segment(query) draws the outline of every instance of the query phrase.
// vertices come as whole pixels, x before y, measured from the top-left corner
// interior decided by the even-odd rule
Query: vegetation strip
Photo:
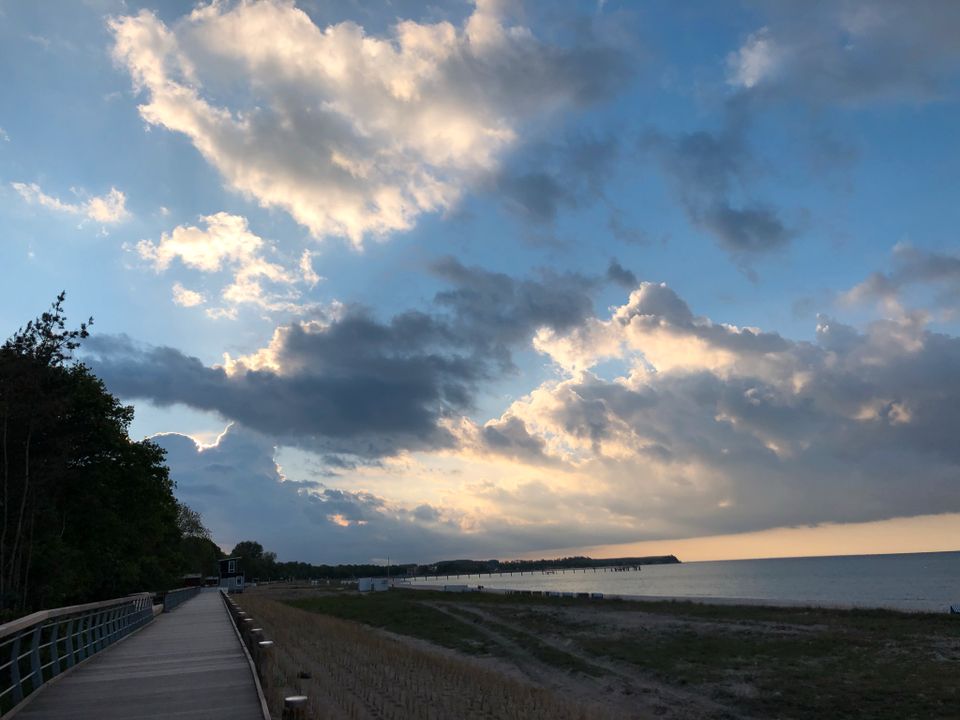
[[[950,616],[877,610],[842,610],[749,606],[712,606],[689,602],[590,601],[586,599],[394,590],[368,596],[347,593],[291,601],[297,606],[409,635],[460,651],[522,661],[510,645],[517,645],[535,661],[570,676],[609,678],[624,694],[621,707],[628,707],[652,687],[649,713],[671,718],[781,717],[808,720],[825,717],[887,719],[949,717],[960,701],[954,670],[960,658],[960,625]],[[604,698],[615,708],[618,698]]]

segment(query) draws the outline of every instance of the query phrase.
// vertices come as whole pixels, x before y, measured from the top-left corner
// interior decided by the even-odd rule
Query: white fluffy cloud
[[[624,68],[618,53],[595,47],[566,49],[541,44],[527,28],[508,24],[497,2],[481,0],[462,26],[399,21],[389,37],[373,37],[352,21],[321,28],[289,0],[262,0],[236,3],[218,2],[202,5],[170,27],[149,11],[111,19],[115,60],[129,71],[137,91],[147,98],[139,111],[147,123],[185,134],[232,188],[257,200],[262,206],[283,208],[316,237],[343,236],[359,247],[365,238],[411,228],[419,214],[450,208],[471,180],[494,169],[501,154],[516,141],[525,118],[592,100],[606,92]]]
[[[296,312],[301,311],[299,284],[313,285],[319,280],[309,263],[309,255],[301,256],[299,274],[265,258],[272,249],[264,239],[250,231],[247,220],[243,217],[221,212],[199,218],[203,226],[181,225],[162,235],[159,241],[141,240],[136,246],[136,252],[158,272],[166,271],[176,259],[185,267],[205,273],[229,272],[232,280],[220,291],[224,307],[207,309],[212,317],[233,317],[238,306],[246,304],[269,310]],[[188,307],[203,304],[206,300],[201,293],[186,289],[178,282],[174,287],[174,303]]]
[[[131,216],[126,207],[126,197],[123,192],[113,187],[104,195],[85,198],[83,193],[77,192],[79,202],[71,203],[44,193],[37,183],[12,182],[12,186],[26,202],[55,211],[82,217],[103,224],[114,224],[122,222]]]
[[[175,304],[184,307],[193,307],[205,303],[205,298],[201,293],[187,289],[181,283],[175,283],[172,288],[173,300]]]
[[[546,382],[510,405],[502,417],[464,434],[472,452],[476,447],[533,465],[563,467],[581,477],[580,486],[591,488],[592,504],[630,518],[641,535],[723,533],[794,524],[861,521],[958,509],[960,501],[955,484],[960,458],[949,430],[958,421],[960,340],[928,331],[925,314],[899,311],[891,318],[873,322],[862,331],[821,316],[815,343],[790,341],[776,334],[722,324],[694,316],[683,300],[665,286],[643,282],[624,305],[614,309],[608,319],[591,318],[568,332],[540,332],[535,345],[563,368],[563,378]],[[625,369],[615,377],[603,378],[595,368],[612,357]]]
[[[727,80],[732,84],[747,88],[751,88],[772,75],[776,71],[778,63],[778,56],[777,51],[767,29],[763,28],[749,37],[743,45],[735,52],[730,54],[727,59],[729,75]]]

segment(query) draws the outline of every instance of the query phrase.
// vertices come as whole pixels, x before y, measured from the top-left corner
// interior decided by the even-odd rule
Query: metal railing
[[[150,593],[139,593],[128,597],[37,612],[0,626],[0,714],[7,712],[50,679],[110,645],[153,619],[152,597]]]
[[[198,586],[193,587],[187,587],[171,590],[165,593],[163,600],[163,608],[164,612],[169,612],[182,603],[194,597],[200,593],[202,588]]]

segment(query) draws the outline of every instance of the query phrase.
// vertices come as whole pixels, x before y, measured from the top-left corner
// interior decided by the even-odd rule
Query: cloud
[[[779,335],[754,328],[715,323],[707,318],[695,317],[685,301],[663,283],[642,282],[630,295],[628,302],[616,308],[608,321],[593,317],[567,332],[558,332],[550,328],[541,328],[534,339],[534,346],[567,371],[573,373],[588,369],[605,360],[626,357],[636,362],[638,371],[656,370],[660,372],[697,368],[705,368],[715,372],[726,372],[737,363],[758,362],[788,347],[788,341]]]
[[[126,197],[123,192],[113,187],[104,195],[90,197],[83,201],[84,192],[77,193],[83,202],[73,203],[65,202],[58,198],[44,193],[37,183],[28,183],[14,182],[10,184],[28,204],[35,204],[54,211],[83,217],[104,224],[117,224],[129,219],[130,215],[125,206]]]
[[[179,283],[174,283],[172,290],[174,303],[183,307],[191,307],[203,304],[206,298],[200,293],[187,289]]]
[[[436,275],[452,284],[455,288],[438,292],[434,300],[435,304],[450,311],[450,337],[461,336],[486,356],[497,358],[504,369],[511,368],[509,346],[529,340],[531,334],[541,328],[563,330],[575,327],[593,312],[592,292],[600,285],[597,279],[570,272],[560,274],[550,270],[542,271],[539,278],[517,280],[505,274],[492,272],[476,267],[468,267],[449,256],[433,264],[432,269]]]
[[[509,24],[495,1],[479,1],[462,26],[399,21],[385,37],[373,36],[352,21],[321,28],[289,1],[204,4],[169,27],[150,11],[110,20],[116,62],[130,72],[136,90],[147,98],[139,111],[146,122],[187,136],[205,159],[218,169],[228,186],[267,207],[284,209],[317,238],[343,236],[359,247],[366,239],[412,228],[419,215],[451,208],[468,184],[495,171],[505,151],[515,145],[528,119],[591,103],[608,96],[628,73],[624,54],[590,39],[569,48],[543,43],[526,27]]]
[[[616,259],[611,259],[607,272],[607,279],[629,290],[633,290],[638,284],[638,279],[634,273],[620,265]]]
[[[727,56],[728,83],[755,96],[796,97],[808,101],[848,104],[888,100],[929,101],[954,94],[960,51],[955,40],[960,28],[960,8],[953,2],[937,0],[923,0],[905,5],[894,0],[876,2],[834,2],[798,5],[787,3],[762,5],[761,9],[767,24],[748,36],[741,47]]]
[[[360,306],[335,306],[319,318],[278,327],[269,346],[247,356],[225,358],[223,367],[209,367],[173,348],[142,346],[123,336],[97,336],[85,344],[87,360],[115,392],[124,397],[145,398],[162,405],[181,403],[199,409],[214,410],[257,431],[325,452],[373,458],[409,450],[452,447],[456,442],[446,423],[471,409],[479,383],[513,370],[511,348],[526,343],[540,327],[561,331],[574,327],[592,312],[591,292],[599,282],[574,274],[558,275],[545,271],[540,279],[519,280],[447,259],[438,262],[432,269],[454,287],[437,293],[433,312],[405,311],[382,323]],[[157,260],[185,256],[212,269],[222,256],[194,246],[195,232],[150,249]]]
[[[591,502],[632,518],[640,538],[692,536],[801,524],[849,522],[958,510],[960,502],[954,481],[960,468],[960,454],[948,431],[960,418],[960,339],[927,331],[923,314],[909,313],[871,323],[862,331],[827,317],[818,318],[816,343],[790,341],[774,333],[726,325],[693,316],[685,302],[664,286],[645,283],[606,320],[595,318],[566,334],[540,333],[536,344],[567,372],[564,378],[545,382],[507,408],[502,421],[521,422],[526,436],[542,440],[541,454],[560,463],[595,490]],[[628,369],[609,381],[592,373],[592,367],[614,357]]]
[[[735,52],[728,55],[727,61],[729,72],[728,82],[750,89],[775,72],[780,62],[776,48],[770,37],[768,28],[763,28],[755,33],[750,35],[742,46]]]
[[[578,135],[569,137],[562,143],[536,143],[509,167],[503,169],[495,182],[495,189],[509,209],[524,219],[540,223],[552,223],[562,208],[572,209],[585,206],[603,197],[605,184],[614,171],[620,148],[618,140],[611,136]]]
[[[158,272],[167,271],[176,260],[187,268],[207,273],[229,270],[231,282],[224,286],[220,294],[224,307],[207,309],[212,317],[235,317],[238,305],[252,305],[264,310],[300,313],[307,309],[300,301],[300,294],[296,287],[299,283],[314,286],[320,277],[313,271],[308,251],[301,256],[297,273],[265,258],[273,248],[262,238],[250,231],[246,218],[222,212],[199,218],[203,227],[181,225],[162,235],[159,241],[141,240],[135,247],[137,253]],[[187,307],[201,304],[206,301],[200,293],[179,291],[174,286],[174,302]]]
[[[960,299],[960,255],[934,252],[918,248],[908,243],[897,243],[892,252],[893,268],[889,273],[876,272],[840,296],[841,304],[855,304],[872,301],[878,301],[895,308],[900,305],[904,291],[912,287],[936,290],[935,304],[945,308],[955,307]]]
[[[189,437],[173,433],[153,437],[165,450],[178,497],[202,514],[217,541],[227,549],[243,539],[256,539],[284,560],[303,560],[320,563],[366,562],[389,555],[393,562],[431,562],[452,557],[513,557],[520,553],[567,544],[585,544],[598,537],[617,542],[629,537],[622,527],[610,526],[608,514],[598,509],[593,516],[600,528],[583,522],[581,501],[586,501],[587,512],[595,512],[588,499],[580,495],[556,497],[544,482],[532,480],[507,489],[484,483],[448,483],[456,495],[461,491],[480,507],[505,506],[511,508],[504,517],[474,514],[442,501],[401,501],[384,494],[331,485],[329,478],[319,481],[299,470],[281,469],[277,461],[277,449],[270,438],[234,424],[212,446],[200,447]],[[394,469],[393,489],[417,482],[416,469],[405,466]],[[437,497],[451,493],[434,487]],[[559,515],[576,522],[558,522]]]
[[[696,225],[712,234],[722,247],[741,261],[787,246],[797,232],[783,221],[777,209],[749,197],[749,187],[758,169],[743,137],[743,121],[734,119],[719,133],[704,131],[669,136],[653,131],[643,134],[640,144],[641,148],[658,156],[665,173],[672,180],[688,218]],[[739,194],[742,198],[738,204],[735,199]]]
[[[4,141],[5,142],[10,142],[10,137],[8,133],[1,127],[0,128],[0,140]]]
[[[320,539],[339,537],[363,554],[384,538],[415,556],[516,553],[523,550],[728,533],[791,525],[862,521],[960,510],[956,486],[960,457],[954,431],[960,421],[960,339],[928,330],[924,313],[902,311],[859,328],[819,316],[814,341],[794,341],[774,332],[720,322],[699,315],[665,283],[640,282],[624,303],[603,316],[560,293],[589,295],[592,280],[550,276],[520,280],[445,260],[435,268],[452,286],[438,294],[431,312],[407,311],[381,322],[356,307],[342,307],[323,318],[281,326],[268,347],[213,368],[170,348],[143,347],[119,336],[90,337],[84,359],[118,395],[217,411],[237,423],[219,451],[202,453],[181,441],[203,468],[169,456],[186,500],[208,503],[226,533],[258,527],[259,540],[295,556],[314,557]],[[510,353],[531,343],[553,364],[551,375],[486,422],[471,420],[475,398],[512,366]],[[286,484],[273,461],[276,446],[299,447],[316,458],[317,469]]]
[[[458,525],[440,509],[427,504],[409,508],[369,493],[334,488],[309,479],[300,481],[285,477],[275,460],[276,449],[271,439],[237,425],[229,426],[214,445],[199,447],[189,436],[172,433],[155,436],[153,440],[166,450],[178,498],[202,514],[215,539],[227,550],[241,540],[256,539],[282,559],[320,563],[367,562],[390,555],[395,562],[436,559],[437,549],[460,542]]]

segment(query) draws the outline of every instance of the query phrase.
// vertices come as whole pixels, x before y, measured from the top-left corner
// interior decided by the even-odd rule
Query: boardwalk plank
[[[45,688],[17,714],[17,720],[121,720],[157,720],[164,717],[182,720],[262,720],[260,704],[250,669],[218,592],[205,591],[172,611],[162,615],[134,636],[94,657],[84,665],[52,685]]]

